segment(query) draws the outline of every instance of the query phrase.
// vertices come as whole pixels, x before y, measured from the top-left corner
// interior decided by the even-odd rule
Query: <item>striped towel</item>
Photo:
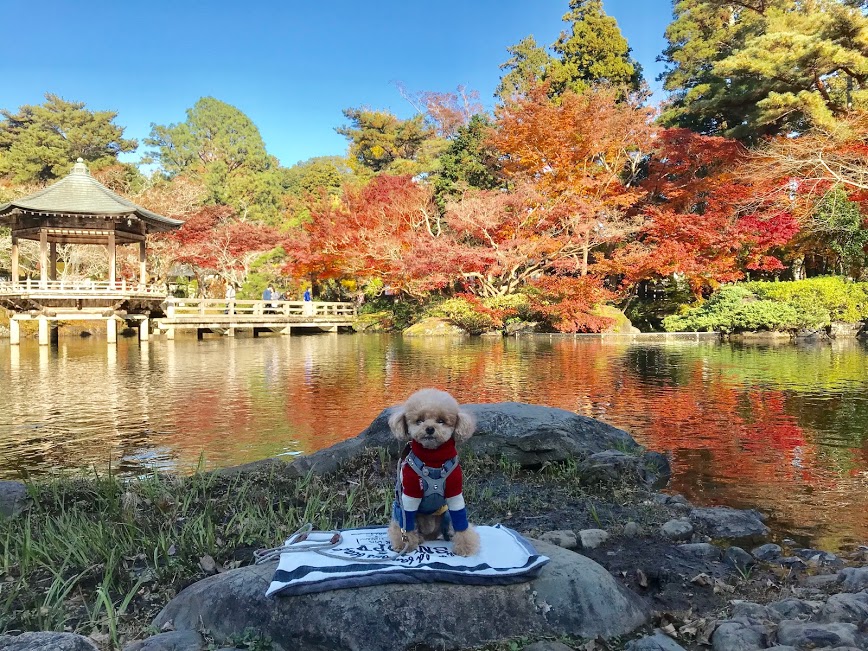
[[[480,552],[470,558],[452,554],[452,543],[440,540],[423,544],[414,552],[394,558],[388,540],[386,527],[378,526],[341,531],[342,542],[334,548],[321,551],[282,552],[275,574],[265,595],[299,595],[337,589],[393,583],[420,583],[441,582],[484,585],[498,585],[522,582],[536,577],[549,559],[537,553],[529,541],[507,527],[496,525],[475,527],[481,538]],[[318,543],[313,533],[306,541],[292,544],[292,548]]]

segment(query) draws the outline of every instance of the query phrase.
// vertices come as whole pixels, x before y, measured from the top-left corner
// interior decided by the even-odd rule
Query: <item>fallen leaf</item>
[[[211,574],[215,574],[217,571],[217,566],[215,561],[211,556],[206,554],[199,559],[199,565],[206,573]]]
[[[648,579],[645,573],[641,569],[637,569],[636,572],[638,584],[643,588],[647,588],[649,584]]]
[[[704,573],[701,573],[691,579],[690,578],[691,583],[702,586],[709,586],[713,584],[712,578],[708,575]]]
[[[167,551],[167,555],[170,556],[175,556],[176,552],[177,552],[175,544],[171,544]]]
[[[714,579],[714,586],[713,590],[715,594],[719,594],[724,592],[728,593],[732,593],[735,591],[735,587],[728,584],[718,579]]]
[[[160,630],[163,632],[175,631],[174,626],[173,620],[167,620],[163,625]]]

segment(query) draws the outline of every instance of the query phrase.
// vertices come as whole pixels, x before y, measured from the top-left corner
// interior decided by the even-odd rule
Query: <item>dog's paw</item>
[[[415,551],[424,540],[424,538],[417,530],[406,532],[406,540],[397,522],[391,521],[388,531],[388,536],[392,550],[401,553]]]
[[[479,552],[480,544],[480,539],[479,535],[473,527],[470,527],[463,531],[455,532],[453,538],[453,551],[456,555],[465,557],[474,555]]]

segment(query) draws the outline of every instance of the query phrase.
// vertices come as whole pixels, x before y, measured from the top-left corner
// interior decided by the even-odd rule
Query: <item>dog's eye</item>
[[[445,424],[445,420],[441,418],[439,418],[438,420],[437,418],[437,423],[440,424]]]
[[[419,418],[416,420],[416,424],[419,425],[420,425],[424,422],[423,419]]]

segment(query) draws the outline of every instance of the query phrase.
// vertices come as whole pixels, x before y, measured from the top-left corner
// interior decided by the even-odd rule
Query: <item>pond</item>
[[[550,405],[594,417],[629,431],[642,445],[669,454],[674,471],[670,488],[697,503],[755,507],[769,514],[775,531],[828,550],[868,539],[868,346],[853,340],[811,345],[748,345],[695,341],[639,343],[593,337],[535,336],[515,338],[403,339],[399,336],[326,334],[290,337],[178,339],[174,341],[123,339],[115,348],[96,338],[61,337],[58,348],[39,347],[30,339],[15,348],[0,340],[0,478],[36,477],[63,472],[115,472],[131,476],[161,468],[189,472],[199,464],[211,469],[275,456],[309,453],[360,433],[385,407],[398,403],[418,387],[435,386],[451,391],[460,402],[518,401]]]

